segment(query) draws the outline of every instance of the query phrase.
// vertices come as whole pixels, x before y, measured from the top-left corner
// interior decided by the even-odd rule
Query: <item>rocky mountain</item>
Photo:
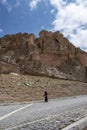
[[[77,80],[85,82],[87,81],[87,53],[83,51],[79,48],[77,48],[64,37],[59,31],[55,32],[49,32],[45,30],[43,30],[39,33],[39,37],[37,39],[34,34],[20,33],[12,35],[5,35],[4,37],[0,38],[0,73],[6,73],[6,74],[14,72],[15,73],[36,75],[47,76],[55,78],[60,78],[64,79]]]

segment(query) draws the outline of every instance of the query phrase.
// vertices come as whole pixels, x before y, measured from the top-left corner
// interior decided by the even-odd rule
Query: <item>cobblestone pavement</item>
[[[52,115],[54,116],[50,115],[48,119],[45,119],[41,121],[38,121],[34,123],[29,124],[31,123],[28,124],[28,123],[22,127],[20,128],[14,129],[17,130],[59,130],[77,121],[86,116],[87,116],[87,107],[83,107],[85,108],[81,108],[74,111],[63,113],[59,115]]]

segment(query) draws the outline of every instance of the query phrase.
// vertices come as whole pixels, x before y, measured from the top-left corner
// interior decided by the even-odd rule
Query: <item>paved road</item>
[[[80,96],[78,97],[77,97],[62,99],[51,100],[47,103],[41,102],[37,103],[39,102],[32,102],[28,104],[28,103],[17,104],[1,105],[0,106],[0,130],[13,130],[12,126],[13,127],[22,125],[26,123],[30,124],[34,124],[34,123],[46,120],[52,117],[53,116],[61,114],[61,113],[73,111],[80,108],[87,107],[87,96]]]

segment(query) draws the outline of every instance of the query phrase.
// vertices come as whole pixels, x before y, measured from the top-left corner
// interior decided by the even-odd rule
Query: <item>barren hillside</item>
[[[43,100],[45,100],[44,99],[43,95],[45,90],[49,91],[48,92],[48,97],[51,99],[62,97],[71,96],[83,95],[87,95],[87,84],[77,81],[73,81],[58,79],[49,78],[45,77],[36,76],[24,75],[20,75],[12,73],[10,74],[1,74],[0,77],[0,103],[7,102],[16,102],[20,101],[21,102],[26,101]]]

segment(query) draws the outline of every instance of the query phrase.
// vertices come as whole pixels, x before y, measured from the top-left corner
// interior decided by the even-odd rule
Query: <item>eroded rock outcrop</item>
[[[59,31],[52,33],[54,32],[49,32],[45,30],[42,30],[39,34],[39,38],[36,38],[34,34],[20,33],[13,35],[7,35],[2,38],[0,38],[0,73],[9,73],[14,72],[26,74],[42,75],[47,76],[53,77],[66,79],[70,79],[84,81],[86,82],[87,80],[87,53],[78,48],[77,48],[64,37],[63,36]]]

